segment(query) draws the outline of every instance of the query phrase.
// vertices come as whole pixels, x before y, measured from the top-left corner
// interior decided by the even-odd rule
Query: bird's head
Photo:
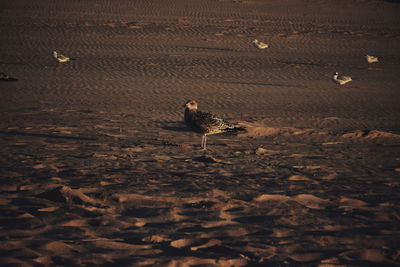
[[[334,72],[333,76],[332,77],[333,80],[337,81],[337,80],[339,76],[338,72]]]
[[[188,100],[185,104],[184,107],[189,109],[192,110],[196,110],[198,107],[198,105],[196,101],[192,100]]]

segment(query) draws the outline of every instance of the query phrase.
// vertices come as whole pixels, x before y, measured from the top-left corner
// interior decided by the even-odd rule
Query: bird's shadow
[[[210,47],[194,46],[185,46],[183,47],[194,49],[199,49],[210,50],[225,51],[233,51],[235,50],[228,48],[214,47]]]
[[[0,65],[25,65],[29,62],[10,62],[0,61]]]
[[[289,65],[298,65],[313,66],[318,66],[318,67],[322,66],[322,64],[310,62],[306,62],[292,61],[282,61],[282,63]]]
[[[0,82],[13,82],[18,81],[18,79],[10,77],[6,77],[8,78],[0,78]]]
[[[1,134],[5,135],[22,136],[36,137],[43,138],[63,139],[72,140],[78,140],[91,141],[95,141],[98,139],[89,137],[73,136],[58,135],[43,133],[31,133],[19,131],[7,131],[1,130],[0,133]]]
[[[170,131],[179,132],[193,132],[193,130],[192,130],[188,127],[182,122],[178,121],[168,122],[161,122],[161,121],[157,123],[163,124],[159,127],[162,129]]]
[[[303,88],[308,88],[305,86],[294,85],[288,84],[282,84],[276,83],[278,84],[271,83],[267,83],[253,82],[249,82],[231,81],[221,81],[221,83],[231,84],[246,85],[264,86],[284,87],[288,87]]]
[[[176,126],[162,126],[161,128],[165,130],[179,132],[193,132],[190,128],[183,126],[182,127]]]

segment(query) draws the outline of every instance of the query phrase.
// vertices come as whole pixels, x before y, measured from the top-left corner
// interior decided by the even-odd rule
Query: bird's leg
[[[203,135],[202,138],[202,142],[201,147],[202,149],[206,149],[206,135]]]

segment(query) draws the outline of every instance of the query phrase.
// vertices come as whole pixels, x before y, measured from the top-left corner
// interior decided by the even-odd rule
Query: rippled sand
[[[400,263],[399,237],[400,135],[400,79],[398,72],[400,65],[400,4],[395,1],[262,1],[198,0],[158,1],[21,1],[4,1],[0,18],[1,37],[0,70],[19,81],[0,81],[0,196],[1,222],[0,234],[1,264],[28,266],[87,265],[150,266],[268,266],[305,265],[312,266],[395,265]],[[200,150],[201,136],[183,126],[183,105],[190,98],[199,102],[199,107],[247,127],[247,131],[238,135],[216,135],[208,137],[208,151]],[[335,71],[352,77],[353,81],[340,87],[330,79]],[[51,56],[54,50],[75,59],[65,63],[59,63]],[[254,38],[269,44],[269,48],[261,50],[251,44]],[[367,53],[379,57],[379,63],[368,64],[364,57]]]

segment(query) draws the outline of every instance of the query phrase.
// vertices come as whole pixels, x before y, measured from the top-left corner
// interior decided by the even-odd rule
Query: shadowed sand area
[[[400,33],[400,4],[396,1],[357,0],[241,1],[232,0],[48,1],[5,1],[0,3],[0,70],[13,78],[12,82],[0,81],[0,264],[11,266],[365,266],[391,266],[400,264]],[[189,99],[197,100],[200,108],[248,128],[235,136],[225,134],[208,136],[207,151],[200,150],[201,135],[193,132],[183,124],[183,104]],[[352,77],[353,81],[343,86],[333,83],[332,76],[335,71]],[[61,64],[52,57],[53,50],[74,59]],[[251,43],[255,39],[268,43],[268,49],[257,49]],[[365,54],[379,56],[379,62],[367,64]]]

